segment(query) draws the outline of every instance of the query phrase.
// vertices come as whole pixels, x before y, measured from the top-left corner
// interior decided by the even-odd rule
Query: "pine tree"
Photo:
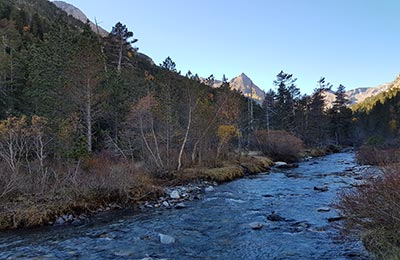
[[[306,138],[310,144],[311,143],[315,145],[328,138],[327,134],[329,126],[329,122],[326,114],[325,107],[325,99],[323,95],[325,91],[330,91],[332,85],[330,83],[326,82],[324,77],[321,77],[317,83],[317,87],[310,98],[310,101],[308,107],[308,111],[306,125]]]
[[[116,53],[117,59],[117,69],[118,73],[121,73],[122,66],[126,57],[126,53],[133,52],[137,51],[137,48],[134,48],[130,45],[139,41],[133,37],[133,32],[129,31],[127,27],[121,23],[119,21],[112,29],[110,36],[111,39],[115,45],[114,48]]]
[[[94,134],[95,122],[101,115],[101,103],[104,102],[105,97],[100,86],[104,73],[103,60],[104,58],[97,45],[98,43],[96,36],[87,25],[79,40],[77,48],[70,62],[67,70],[69,80],[68,81],[67,97],[75,105],[77,110],[80,114],[83,122],[83,128],[85,129],[86,147],[88,153],[91,154],[93,151]]]
[[[351,122],[352,114],[351,110],[348,106],[349,101],[348,100],[345,93],[345,87],[340,84],[335,92],[336,98],[333,104],[333,107],[329,110],[332,134],[335,140],[336,144],[346,144],[351,136]]]
[[[274,85],[278,87],[277,88],[274,107],[275,114],[273,116],[273,124],[275,129],[284,130],[291,132],[295,132],[296,127],[295,123],[295,119],[296,107],[299,100],[300,92],[295,83],[297,79],[293,77],[293,75],[282,71],[277,75],[277,79],[274,81]]]

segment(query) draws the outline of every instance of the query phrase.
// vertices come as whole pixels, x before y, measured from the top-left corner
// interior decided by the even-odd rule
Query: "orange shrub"
[[[258,149],[268,156],[274,160],[280,160],[289,162],[293,162],[298,160],[299,153],[301,152],[304,147],[303,141],[300,139],[285,131],[277,130],[269,131],[263,130],[259,130],[254,132],[253,137],[253,145]]]

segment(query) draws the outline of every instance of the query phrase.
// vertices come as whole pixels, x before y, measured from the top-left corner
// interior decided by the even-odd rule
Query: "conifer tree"
[[[336,98],[334,102],[332,107],[329,112],[330,116],[330,120],[332,133],[336,144],[342,144],[346,143],[351,135],[351,120],[352,114],[351,110],[348,106],[349,101],[348,100],[345,93],[345,87],[340,84],[335,92]]]
[[[111,39],[115,45],[113,49],[115,49],[116,54],[117,58],[117,69],[118,73],[120,73],[122,68],[122,65],[124,61],[126,53],[131,52],[137,51],[137,48],[134,48],[130,45],[139,41],[133,37],[133,32],[129,31],[127,27],[120,22],[118,22],[112,29],[110,36]]]

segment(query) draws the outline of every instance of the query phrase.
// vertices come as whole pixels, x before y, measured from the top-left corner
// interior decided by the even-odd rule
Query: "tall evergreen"
[[[344,144],[349,143],[352,135],[351,128],[351,124],[352,114],[351,110],[348,106],[349,101],[348,100],[345,93],[345,87],[340,84],[335,92],[336,98],[334,102],[332,107],[329,112],[330,118],[330,128],[335,141],[338,144]]]
[[[277,75],[277,79],[274,81],[274,85],[278,87],[277,88],[275,99],[276,101],[273,108],[275,112],[273,115],[273,122],[274,128],[279,129],[285,130],[291,132],[295,132],[296,128],[295,119],[296,107],[298,103],[300,95],[300,92],[295,83],[297,79],[293,77],[293,75],[282,71]]]
[[[133,38],[133,32],[128,30],[128,28],[119,21],[112,29],[109,36],[112,42],[111,49],[116,60],[112,62],[116,64],[116,68],[119,74],[121,71],[123,64],[126,64],[132,66],[132,64],[127,57],[132,56],[132,52],[137,51],[137,48],[132,47],[131,43],[132,44],[137,42],[137,39]]]

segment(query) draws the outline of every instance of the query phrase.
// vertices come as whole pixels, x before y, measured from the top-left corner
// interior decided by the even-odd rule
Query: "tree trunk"
[[[121,71],[122,63],[123,45],[123,39],[121,39],[120,47],[119,52],[118,62],[117,69],[118,73],[122,72]]]
[[[181,163],[183,153],[188,137],[189,131],[190,131],[192,112],[192,108],[190,105],[189,108],[188,122],[184,139],[181,146],[180,153],[179,151],[178,164],[177,170],[178,172],[181,168],[182,164],[182,161]]]
[[[86,113],[87,133],[86,132],[87,138],[87,150],[90,155],[92,152],[92,102],[92,94],[90,88],[90,81],[88,78],[87,83],[87,100]]]
[[[161,168],[161,166],[158,161],[154,153],[148,143],[143,130],[143,121],[141,117],[140,119],[140,130],[142,138],[146,147],[146,148],[152,157],[155,163],[158,168]]]

